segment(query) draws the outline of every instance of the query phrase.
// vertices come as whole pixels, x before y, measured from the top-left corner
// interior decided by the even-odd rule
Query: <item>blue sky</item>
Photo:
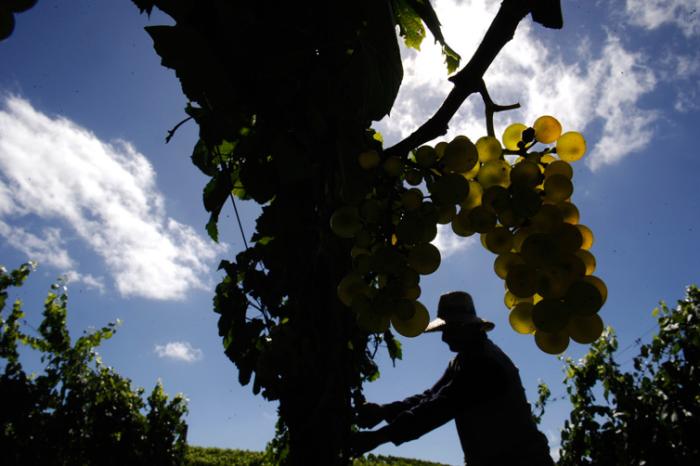
[[[276,407],[237,384],[237,372],[222,353],[211,305],[218,260],[231,257],[243,246],[231,211],[225,209],[221,221],[222,244],[216,245],[207,238],[201,192],[205,180],[188,160],[198,132],[193,124],[184,125],[168,145],[163,144],[166,131],[183,118],[184,99],[173,73],[161,67],[142,26],[169,22],[157,13],[148,20],[128,1],[40,1],[36,8],[18,15],[15,34],[0,44],[0,263],[10,269],[31,258],[41,265],[20,293],[34,322],[49,284],[61,273],[69,276],[70,325],[75,333],[119,318],[124,322],[115,337],[101,348],[104,360],[140,386],[151,387],[159,377],[169,393],[182,392],[190,399],[189,440],[192,444],[260,450],[273,434]],[[545,30],[527,19],[485,77],[492,96],[499,103],[521,102],[521,110],[496,116],[497,134],[514,120],[531,124],[538,115],[554,114],[567,130],[579,130],[587,137],[589,153],[575,165],[575,201],[581,212],[581,221],[595,232],[596,274],[607,282],[610,296],[600,315],[617,329],[623,349],[654,325],[650,312],[660,299],[674,303],[688,283],[699,283],[697,236],[700,229],[700,197],[696,187],[700,164],[695,133],[700,105],[699,0],[563,0],[565,27],[562,31]],[[537,350],[531,337],[515,334],[508,325],[501,280],[491,271],[494,257],[473,240],[457,240],[444,230],[436,240],[444,256],[440,271],[424,280],[422,300],[433,313],[440,293],[463,288],[473,293],[479,313],[497,324],[491,336],[516,362],[531,400],[539,378],[549,383],[555,396],[563,394],[561,362]],[[390,118],[376,124],[389,144],[408,134],[435,110],[450,88],[438,49],[427,38],[420,53],[404,51],[405,80]],[[382,378],[366,387],[367,399],[385,403],[424,390],[437,379],[452,356],[435,334],[404,341],[404,360],[394,368],[383,353],[379,358]],[[436,1],[448,43],[468,59],[499,3],[491,0]],[[459,464],[462,456],[454,426],[449,424],[415,441],[398,447],[382,446],[377,452]],[[485,133],[481,103],[473,96],[459,111],[446,138],[465,133],[474,140]],[[567,414],[565,402],[552,403],[542,427],[556,450],[559,430]],[[244,226],[250,234],[256,206],[242,203]],[[564,355],[579,358],[586,347],[572,343]],[[624,362],[635,354],[632,348],[619,357]]]

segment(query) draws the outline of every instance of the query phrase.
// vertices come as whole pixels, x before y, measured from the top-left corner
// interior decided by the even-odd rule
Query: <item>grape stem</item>
[[[480,92],[485,72],[502,49],[513,37],[519,23],[526,15],[532,11],[535,0],[524,1],[520,0],[503,0],[499,9],[484,37],[471,59],[463,69],[449,79],[455,85],[437,112],[409,136],[386,150],[384,155],[405,158],[411,150],[446,133],[451,119],[459,109],[462,104],[471,94]]]
[[[479,92],[484,102],[485,108],[485,117],[488,136],[495,137],[494,122],[494,114],[497,112],[506,111],[521,108],[519,103],[508,105],[500,105],[494,103],[489,94],[484,80],[482,78]]]

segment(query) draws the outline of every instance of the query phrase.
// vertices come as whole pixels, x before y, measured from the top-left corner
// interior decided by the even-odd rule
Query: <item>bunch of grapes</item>
[[[596,263],[589,250],[593,242],[592,230],[579,223],[579,211],[570,199],[573,192],[571,163],[585,154],[585,141],[578,132],[562,133],[561,124],[550,115],[537,118],[532,128],[522,124],[511,124],[503,134],[503,146],[494,136],[482,137],[474,143],[465,136],[458,136],[448,143],[420,147],[406,160],[391,157],[383,160],[379,152],[372,150],[360,154],[358,161],[362,169],[378,172],[377,183],[359,206],[340,207],[331,218],[331,228],[338,236],[354,239],[353,270],[339,283],[338,292],[340,300],[356,312],[359,324],[368,331],[381,332],[392,326],[403,336],[415,336],[421,333],[430,318],[426,309],[418,300],[420,275],[432,274],[440,265],[440,252],[430,243],[437,235],[437,224],[449,224],[457,235],[467,237],[479,232],[483,246],[498,256],[494,265],[495,272],[506,284],[505,304],[511,310],[509,320],[515,332],[534,335],[537,346],[545,352],[557,354],[567,348],[570,338],[580,343],[590,343],[599,337],[604,325],[598,314],[607,296],[605,283],[593,275]]]
[[[570,163],[582,158],[586,150],[585,139],[577,132],[562,133],[561,124],[552,116],[542,116],[530,127],[520,123],[509,125],[502,138],[505,151],[495,137],[483,137],[476,142],[480,163],[467,175],[474,190],[452,223],[453,232],[464,237],[479,232],[483,246],[498,256],[494,264],[495,273],[505,281],[506,289],[504,303],[510,310],[509,322],[515,331],[524,334],[533,334],[538,347],[547,353],[558,354],[567,349],[570,339],[580,343],[591,343],[599,337],[604,325],[598,313],[608,296],[604,281],[594,276],[596,261],[590,250],[593,243],[593,234],[589,228],[579,223],[579,211],[571,201],[573,170]],[[509,154],[516,158],[511,165],[505,158]],[[544,147],[536,152],[533,147]]]

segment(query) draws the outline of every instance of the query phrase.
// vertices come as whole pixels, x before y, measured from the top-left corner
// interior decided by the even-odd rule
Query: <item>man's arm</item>
[[[382,421],[391,422],[403,412],[409,410],[423,402],[431,398],[445,385],[451,381],[454,375],[453,363],[452,361],[446,370],[438,381],[429,389],[419,394],[414,395],[399,401],[381,405],[373,403],[366,403],[358,408],[358,414],[357,425],[364,428],[370,428]]]

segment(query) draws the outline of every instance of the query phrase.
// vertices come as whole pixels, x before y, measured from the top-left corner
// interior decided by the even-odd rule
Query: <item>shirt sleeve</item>
[[[440,391],[442,387],[449,383],[452,379],[454,375],[454,365],[455,361],[453,360],[441,377],[431,388],[419,394],[414,395],[403,400],[382,405],[384,421],[391,422],[395,420],[400,414],[413,408],[433,398],[436,393]]]
[[[466,367],[458,367],[448,371],[436,386],[420,395],[420,399],[409,408],[402,411],[394,418],[386,428],[389,440],[397,445],[415,439],[453,419],[472,403],[478,403],[498,396],[504,389],[504,380],[498,367],[485,361]]]

